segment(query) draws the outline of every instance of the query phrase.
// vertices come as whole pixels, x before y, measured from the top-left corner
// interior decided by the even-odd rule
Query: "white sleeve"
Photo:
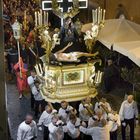
[[[93,125],[94,121],[91,116],[88,121],[88,128],[92,127]]]
[[[96,112],[97,109],[99,109],[98,105],[99,107],[99,103],[97,101],[95,104],[94,111]]]
[[[125,102],[124,101],[121,105],[120,111],[119,112],[120,120],[122,120],[123,122],[124,118],[124,106]]]
[[[45,119],[45,110],[40,117],[39,120],[38,125],[42,125]]]
[[[94,132],[94,128],[93,127],[91,128],[85,128],[82,126],[80,126],[80,131],[87,135],[91,135],[92,136]]]
[[[35,95],[39,94],[39,93],[34,85],[32,88],[32,94]]]
[[[116,123],[117,123],[119,127],[121,124],[120,117],[118,114],[118,118]]]
[[[23,138],[22,139],[23,135],[23,131],[20,126],[19,126],[17,134],[17,140],[22,140]]]
[[[35,120],[34,122],[34,136],[36,136],[37,138],[38,132],[37,126]]]
[[[29,86],[33,84],[34,84],[34,80],[30,75],[27,79],[27,82]]]
[[[78,129],[77,128],[69,127],[68,126],[68,130],[71,135],[75,137],[77,137],[80,133]]]
[[[79,106],[79,112],[82,112],[84,109],[83,105],[81,103]]]
[[[108,102],[107,105],[108,109],[111,113],[111,111],[112,110],[110,104]]]
[[[135,105],[135,117],[138,118],[138,109],[136,101],[135,103],[134,101]]]

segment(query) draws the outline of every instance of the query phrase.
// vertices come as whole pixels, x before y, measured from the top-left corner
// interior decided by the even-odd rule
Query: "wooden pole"
[[[5,86],[5,78],[4,63],[4,37],[3,32],[4,34],[3,29],[3,7],[2,0],[0,0],[0,139],[3,140],[8,140],[8,129],[7,125],[8,123],[6,107],[6,101]]]

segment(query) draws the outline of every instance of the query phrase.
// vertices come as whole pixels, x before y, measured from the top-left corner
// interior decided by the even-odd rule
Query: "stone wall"
[[[106,12],[107,10],[106,14],[106,18],[109,19],[116,18],[121,13],[125,15],[128,19],[138,23],[140,23],[140,0],[89,0],[89,9],[91,10],[95,6],[100,5],[103,9],[105,6]]]

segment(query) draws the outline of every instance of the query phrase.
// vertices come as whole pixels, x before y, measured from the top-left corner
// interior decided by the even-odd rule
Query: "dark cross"
[[[61,12],[67,12],[73,5],[73,1],[71,0],[57,0],[57,1],[60,6]],[[42,3],[42,9],[44,10],[48,10],[46,11],[51,10],[52,10],[52,1],[50,0],[43,0]],[[88,0],[79,0],[79,9],[84,9],[88,7]],[[61,19],[61,23],[63,23],[63,19]]]

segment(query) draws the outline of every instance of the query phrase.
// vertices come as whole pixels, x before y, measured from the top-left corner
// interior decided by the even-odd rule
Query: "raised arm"
[[[60,50],[55,53],[62,53],[68,48],[73,45],[73,42],[69,42],[67,45],[67,46]]]

